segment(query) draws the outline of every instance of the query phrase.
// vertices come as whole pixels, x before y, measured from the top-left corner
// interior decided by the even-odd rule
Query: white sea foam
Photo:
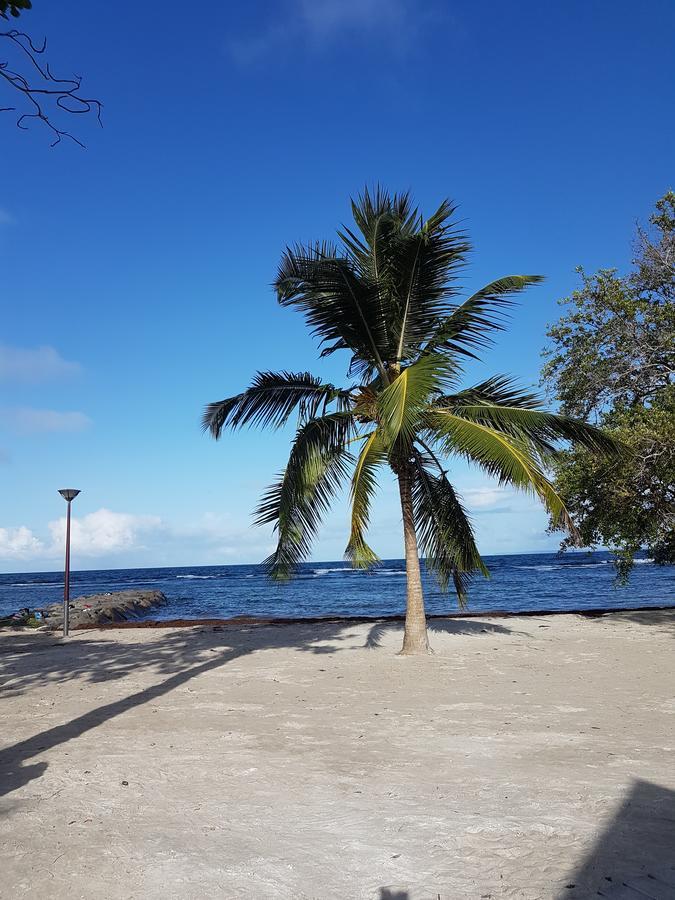
[[[330,573],[337,572],[350,575],[353,574],[362,575],[366,574],[389,575],[406,575],[405,570],[386,568],[381,568],[375,567],[369,572],[349,567],[330,567],[328,568],[319,568],[312,571],[313,577],[319,577]]]
[[[518,565],[512,567],[525,570],[548,571],[563,571],[567,569],[602,567],[610,563],[609,559],[604,561],[584,563],[572,563],[562,562],[556,565],[547,565],[543,564],[535,565]]]
[[[174,576],[178,579],[192,579],[203,580],[216,579],[222,576],[217,575],[198,575],[189,574],[185,575],[180,575]]]

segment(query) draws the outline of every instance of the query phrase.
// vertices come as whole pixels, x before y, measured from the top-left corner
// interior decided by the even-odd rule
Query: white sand
[[[675,616],[669,613],[632,613],[593,619],[573,617],[450,620],[432,632],[434,657],[399,658],[400,628],[361,625],[283,626],[215,631],[211,629],[107,630],[76,632],[67,643],[39,633],[0,636],[3,673],[0,769],[0,896],[8,898],[361,898],[408,900],[521,897],[531,898],[616,897],[675,897]]]

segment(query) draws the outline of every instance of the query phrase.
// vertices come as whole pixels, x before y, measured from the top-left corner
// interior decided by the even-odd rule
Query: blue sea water
[[[405,568],[403,560],[389,560],[370,573],[352,570],[346,562],[311,563],[303,565],[300,574],[288,584],[271,583],[257,566],[224,566],[77,571],[71,574],[71,597],[130,589],[160,589],[170,601],[165,607],[150,612],[146,618],[227,618],[240,615],[286,617],[342,616],[357,615],[376,616],[402,613],[405,603]],[[492,578],[476,578],[470,592],[469,611],[523,611],[665,606],[675,606],[675,568],[655,566],[648,558],[638,560],[627,587],[616,586],[609,553],[550,553],[485,557]],[[0,574],[0,615],[25,607],[34,608],[63,599],[62,573]],[[441,595],[432,577],[424,574],[427,612],[445,614],[458,611],[454,594]]]

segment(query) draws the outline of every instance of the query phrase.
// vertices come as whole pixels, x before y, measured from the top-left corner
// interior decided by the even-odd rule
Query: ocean
[[[226,618],[242,615],[266,617],[373,616],[402,614],[405,604],[405,561],[389,560],[370,573],[352,570],[346,562],[304,563],[298,576],[288,584],[271,583],[257,566],[251,565],[73,571],[71,575],[71,597],[130,589],[159,589],[168,597],[169,604],[146,615],[153,619],[188,618]],[[469,611],[519,612],[523,611],[666,606],[675,606],[675,569],[656,566],[650,559],[638,559],[628,586],[616,586],[609,554],[605,552],[559,554],[553,553],[485,556],[492,578],[476,578],[470,591]],[[63,599],[62,572],[0,575],[0,615],[25,607],[34,608]],[[432,577],[424,574],[427,612],[441,615],[459,611],[454,594],[442,595]]]

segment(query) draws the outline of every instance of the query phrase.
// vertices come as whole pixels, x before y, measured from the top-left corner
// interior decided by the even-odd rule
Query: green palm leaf
[[[454,309],[452,313],[441,323],[424,348],[425,353],[442,349],[474,358],[478,358],[474,351],[490,346],[492,333],[504,330],[504,317],[514,302],[510,297],[515,293],[523,291],[527,286],[541,282],[544,278],[539,275],[515,275],[504,277],[488,284]]]
[[[367,279],[361,278],[349,259],[327,244],[316,244],[309,247],[298,246],[287,249],[280,266],[275,285],[279,302],[283,306],[294,306],[303,312],[307,323],[314,334],[320,337],[322,345],[329,345],[323,353],[333,352],[339,349],[351,349],[357,357],[367,365],[374,365],[384,375],[384,359],[386,355],[386,334],[379,304],[377,287]]]
[[[354,568],[368,569],[380,561],[376,553],[370,548],[365,539],[365,534],[369,519],[370,504],[377,487],[376,469],[387,460],[386,448],[380,431],[376,429],[368,435],[357,461],[352,479],[351,490],[351,502],[352,508],[350,537],[344,556],[351,561]]]
[[[451,395],[439,398],[438,405],[450,407],[454,409],[461,405],[488,404],[504,406],[515,406],[528,409],[541,409],[542,402],[539,396],[527,390],[522,389],[511,376],[503,375],[495,375],[477,384]]]
[[[570,441],[607,456],[616,457],[622,450],[621,445],[607,433],[582,421],[546,411],[507,406],[484,404],[459,405],[449,411],[462,418],[486,425],[495,430],[513,437],[532,442],[541,453],[554,453],[558,441]]]
[[[413,440],[422,415],[428,407],[430,396],[441,393],[452,381],[455,370],[453,360],[445,355],[431,354],[422,358],[410,366],[403,369],[397,377],[379,393],[377,400],[378,416],[384,435],[391,445],[400,438],[409,443]]]
[[[415,450],[415,477],[413,489],[413,499],[419,545],[426,559],[427,566],[435,575],[442,591],[446,591],[452,579],[461,608],[466,605],[468,584],[472,574],[478,572],[489,578],[489,573],[478,551],[470,521],[460,499],[442,470],[435,476],[428,469],[428,462],[422,454]]]
[[[302,420],[312,418],[335,400],[341,410],[348,405],[350,392],[339,390],[330,384],[324,384],[309,373],[261,372],[255,376],[252,386],[242,393],[227,399],[209,404],[204,411],[202,421],[203,429],[209,431],[217,440],[226,426],[235,429],[246,425],[279,428],[286,424],[292,413],[297,409]]]
[[[376,296],[384,324],[385,344],[382,349],[383,358],[399,362],[414,358],[421,344],[436,329],[438,322],[450,312],[449,298],[456,293],[453,283],[456,272],[464,263],[470,247],[464,234],[450,223],[456,208],[447,200],[425,221],[417,208],[412,206],[408,195],[390,195],[378,189],[373,196],[367,191],[353,203],[353,214],[361,235],[345,227],[338,233],[347,255],[360,277],[376,286]]]
[[[352,417],[346,413],[334,413],[308,422],[298,430],[286,468],[278,480],[265,492],[256,511],[255,525],[272,524],[278,536],[277,548],[263,563],[268,575],[277,580],[287,580],[295,573],[300,562],[308,557],[312,544],[322,520],[336,494],[348,476],[352,456],[348,449],[350,435],[353,429]]]
[[[367,188],[351,205],[353,217],[360,235],[345,225],[338,233],[347,257],[361,276],[378,285],[380,298],[385,298],[388,288],[392,288],[392,267],[396,254],[396,238],[401,234],[414,233],[419,217],[418,209],[412,207],[409,193],[389,195],[378,187],[372,196]]]
[[[574,538],[577,532],[561,499],[545,475],[536,449],[526,439],[505,434],[479,422],[470,420],[446,410],[435,410],[428,414],[429,433],[442,444],[444,453],[462,455],[499,481],[501,486],[507,484],[538,496],[548,510],[555,525],[566,529]]]
[[[448,223],[457,208],[445,200],[436,212],[425,222],[421,222],[416,233],[400,238],[395,261],[397,306],[394,317],[395,327],[398,336],[394,359],[400,361],[413,359],[418,355],[420,346],[437,330],[439,320],[447,316],[451,309],[449,299],[456,294],[455,280],[457,272],[465,263],[470,246],[463,232]]]
[[[365,243],[361,247],[376,247],[378,243],[382,221],[389,219],[398,223],[402,230],[408,232],[414,229],[416,223],[419,218],[419,212],[412,202],[410,192],[404,192],[391,194],[378,185],[373,193],[366,187],[362,193],[355,199],[351,203],[352,214],[357,227],[362,233]]]

